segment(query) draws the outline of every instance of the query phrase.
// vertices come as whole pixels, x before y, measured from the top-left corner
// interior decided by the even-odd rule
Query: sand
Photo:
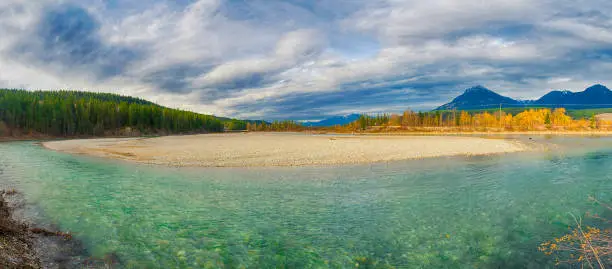
[[[256,133],[236,133],[234,134],[213,134],[182,136],[172,136],[152,138],[115,138],[55,141],[42,143],[47,148],[64,152],[133,161],[142,163],[177,166],[224,167],[289,166],[343,164],[369,163],[443,156],[464,155],[481,155],[524,151],[530,149],[524,144],[511,140],[448,136],[352,136],[348,135],[336,136],[318,136],[302,134]]]

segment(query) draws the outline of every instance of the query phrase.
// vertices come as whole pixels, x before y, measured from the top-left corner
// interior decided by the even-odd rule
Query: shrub
[[[603,269],[609,267],[612,263],[612,229],[605,229],[589,226],[583,226],[581,219],[574,217],[576,224],[569,233],[553,240],[545,242],[540,245],[539,250],[548,255],[554,256],[558,265],[563,263],[574,264],[578,264],[583,268],[596,268]],[[612,221],[593,214],[593,218],[602,222],[602,226],[609,226]],[[600,204],[608,210],[612,211],[612,207],[608,205],[600,203],[592,197],[590,199]]]

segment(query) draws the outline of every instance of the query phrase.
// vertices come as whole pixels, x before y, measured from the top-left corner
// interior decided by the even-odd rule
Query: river
[[[60,153],[47,150],[32,142],[0,143],[0,187],[21,189],[30,209],[24,214],[34,222],[55,225],[83,243],[88,255],[99,258],[112,253],[118,257],[123,268],[354,268],[358,265],[373,268],[553,268],[554,261],[537,250],[539,243],[562,235],[572,223],[570,213],[580,216],[588,211],[603,212],[587,198],[593,196],[602,201],[612,202],[612,138],[554,138],[536,137],[534,142],[561,145],[555,150],[474,157],[453,157],[361,165],[277,168],[176,168],[145,165]]]

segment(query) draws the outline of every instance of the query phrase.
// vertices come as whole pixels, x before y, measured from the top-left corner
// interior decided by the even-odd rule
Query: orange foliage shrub
[[[583,228],[581,221],[576,220],[576,227],[572,229],[570,233],[550,241],[545,242],[540,245],[539,250],[543,252],[547,255],[552,255],[556,256],[557,265],[563,263],[576,264],[580,264],[582,269],[583,267],[603,269],[612,264],[612,229],[601,229],[594,227],[587,226]],[[610,220],[603,219],[596,215],[594,217],[604,222],[604,224],[611,224]],[[612,210],[612,207],[603,204],[607,209]]]

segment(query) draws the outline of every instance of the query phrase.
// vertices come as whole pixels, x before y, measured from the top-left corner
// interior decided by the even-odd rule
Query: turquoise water
[[[230,169],[172,168],[141,165],[59,153],[46,150],[30,142],[0,143],[0,187],[14,187],[23,191],[28,202],[37,208],[36,221],[54,224],[83,242],[90,256],[101,257],[114,252],[124,268],[456,268],[553,268],[552,259],[536,251],[539,243],[564,233],[571,222],[570,212],[577,215],[600,210],[587,199],[590,194],[603,201],[612,201],[612,138],[555,138],[546,142],[566,145],[552,152],[523,153],[481,157],[458,157],[353,166],[325,167]]]

